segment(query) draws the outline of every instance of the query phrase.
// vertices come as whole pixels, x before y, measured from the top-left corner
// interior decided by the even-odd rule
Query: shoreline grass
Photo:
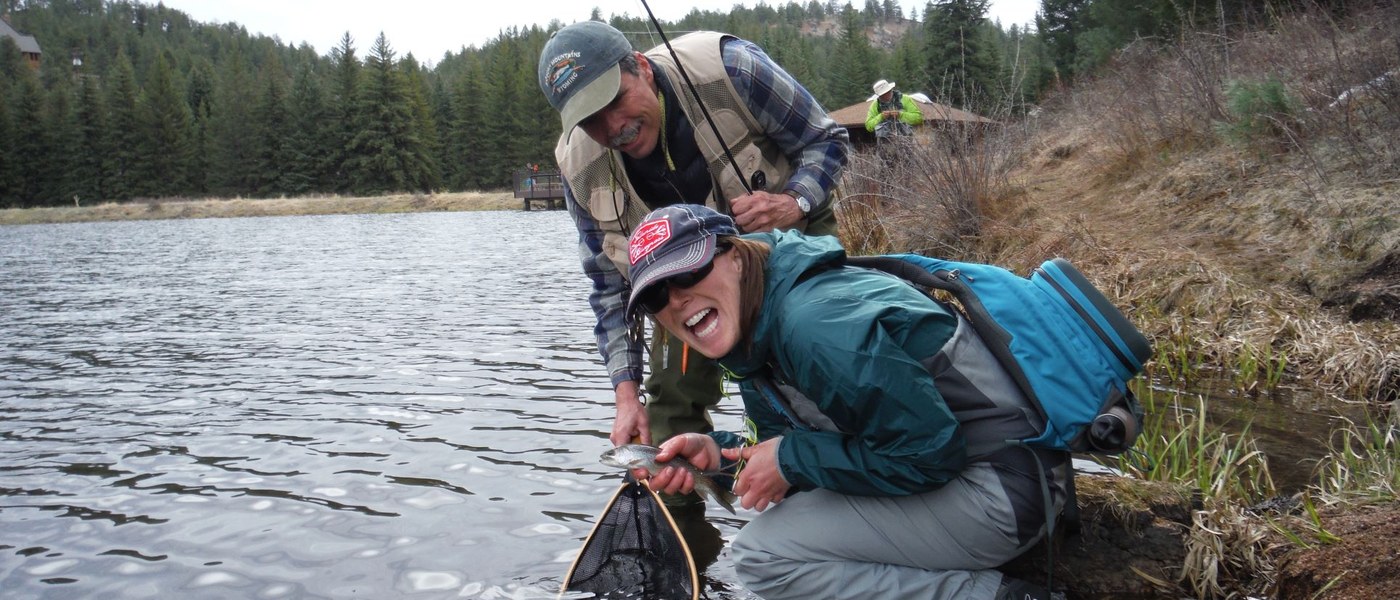
[[[351,197],[328,195],[256,199],[252,198],[223,198],[201,199],[171,198],[135,200],[124,202],[109,202],[88,206],[43,207],[0,209],[0,225],[17,225],[129,220],[145,220],[346,214],[383,214],[390,213],[501,210],[520,210],[523,203],[508,191],[487,191],[432,194],[410,193],[365,197]]]

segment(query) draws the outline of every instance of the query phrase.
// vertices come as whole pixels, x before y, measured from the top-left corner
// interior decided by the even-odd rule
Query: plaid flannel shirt
[[[811,201],[814,210],[830,201],[830,193],[847,161],[849,142],[848,132],[832,120],[811,94],[753,43],[740,39],[730,39],[723,45],[721,52],[726,71],[736,89],[766,134],[782,149],[788,160],[798,166],[783,189],[796,191]],[[579,250],[584,272],[592,282],[589,302],[597,318],[595,335],[614,387],[625,381],[641,381],[643,374],[641,341],[632,339],[624,312],[629,286],[617,267],[603,252],[604,232],[575,198],[564,179],[565,202],[579,232]]]

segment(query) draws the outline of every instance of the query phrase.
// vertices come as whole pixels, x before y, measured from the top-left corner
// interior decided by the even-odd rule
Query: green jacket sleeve
[[[967,462],[965,442],[957,421],[918,358],[932,356],[956,328],[956,319],[900,282],[911,294],[872,302],[871,281],[849,286],[850,295],[823,293],[789,295],[783,306],[779,324],[781,345],[774,350],[780,366],[842,431],[838,432],[797,430],[785,431],[778,457],[783,476],[798,489],[824,488],[850,495],[895,496],[927,492],[956,477]]]
[[[917,106],[916,101],[907,94],[902,97],[902,110],[900,114],[900,120],[911,126],[920,126],[924,121],[922,113]]]
[[[866,130],[874,133],[876,126],[883,120],[878,108],[879,102],[876,100],[871,102],[867,112],[867,117],[865,123]]]

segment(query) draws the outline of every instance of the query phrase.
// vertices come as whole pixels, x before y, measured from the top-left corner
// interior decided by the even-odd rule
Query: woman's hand
[[[662,443],[656,461],[662,464],[678,456],[684,459],[701,471],[708,472],[717,470],[720,465],[720,450],[716,442],[708,436],[700,433],[687,433],[673,437]],[[672,494],[681,494],[690,493],[694,487],[694,478],[690,471],[676,466],[665,466],[655,475],[650,477],[650,486],[654,491]],[[638,479],[648,479],[648,473],[643,469],[635,469],[632,474]]]
[[[747,460],[739,474],[733,489],[734,493],[741,497],[741,506],[761,512],[771,505],[781,502],[791,487],[781,474],[778,467],[777,452],[781,437],[766,440],[756,445],[737,448],[726,448],[721,451],[724,457],[730,460]]]

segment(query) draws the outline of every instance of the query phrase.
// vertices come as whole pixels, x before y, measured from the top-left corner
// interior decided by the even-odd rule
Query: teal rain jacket
[[[719,362],[738,379],[748,417],[754,422],[760,440],[783,435],[777,454],[781,473],[796,489],[823,488],[849,495],[896,496],[928,492],[957,477],[968,461],[964,437],[957,420],[934,385],[934,378],[919,362],[937,354],[956,329],[956,317],[901,280],[871,271],[853,268],[829,268],[843,263],[845,252],[834,237],[807,237],[790,231],[744,236],[774,247],[766,268],[765,300],[753,334],[752,352],[738,347]],[[769,367],[813,401],[838,431],[805,429],[794,423],[758,391],[755,377]],[[731,433],[712,434],[722,446],[736,446],[741,440]]]

